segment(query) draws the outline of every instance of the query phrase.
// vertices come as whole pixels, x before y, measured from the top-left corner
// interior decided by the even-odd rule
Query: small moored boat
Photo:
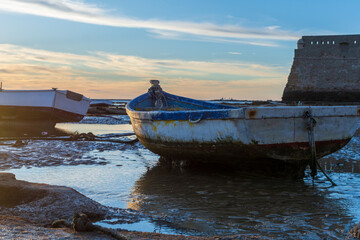
[[[313,133],[316,149],[316,158],[327,155],[345,146],[353,136],[357,128],[357,123],[360,118],[360,106],[254,106],[234,107],[186,98],[167,93],[162,90],[157,80],[151,80],[152,86],[147,93],[135,98],[127,104],[126,110],[131,119],[132,126],[136,135],[142,144],[155,153],[167,159],[178,160],[185,160],[189,162],[234,164],[240,166],[244,166],[250,162],[255,167],[259,162],[264,163],[284,162],[301,166],[302,171],[308,163],[311,155],[309,137],[309,130],[308,126],[309,120],[316,122]]]
[[[79,122],[86,114],[91,100],[82,95],[68,90],[59,90],[55,89],[49,90],[5,90],[0,88],[0,126],[40,126],[49,127],[53,126],[57,123],[64,122]]]

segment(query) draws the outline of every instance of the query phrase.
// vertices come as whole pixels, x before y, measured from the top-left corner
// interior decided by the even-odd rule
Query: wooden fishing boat
[[[266,163],[273,163],[273,160],[306,166],[311,155],[309,139],[309,121],[314,125],[313,136],[316,147],[316,157],[321,157],[336,151],[346,145],[355,133],[360,115],[360,106],[254,106],[234,107],[186,98],[167,93],[162,90],[157,80],[151,80],[152,86],[147,93],[140,96],[129,102],[126,109],[131,121],[135,134],[143,145],[153,152],[167,159],[207,163],[212,162],[241,165],[249,162],[256,165],[261,158]]]
[[[82,95],[68,90],[59,90],[55,89],[49,90],[6,90],[0,89],[0,126],[31,126],[40,125],[46,127],[53,126],[57,123],[64,122],[79,122],[86,114],[91,100]]]

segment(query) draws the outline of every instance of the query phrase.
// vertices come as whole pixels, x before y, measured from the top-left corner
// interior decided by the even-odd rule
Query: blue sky
[[[149,86],[148,79],[160,79],[164,90],[176,94],[203,99],[225,98],[248,99],[280,99],[289,73],[297,40],[303,35],[360,34],[358,10],[360,6],[360,1],[307,1],[275,1],[255,0],[251,1],[229,0],[225,1],[181,0],[134,0],[130,1],[60,0],[0,0],[0,80],[7,89],[40,89],[55,87],[77,91],[94,98],[132,98],[146,91]]]

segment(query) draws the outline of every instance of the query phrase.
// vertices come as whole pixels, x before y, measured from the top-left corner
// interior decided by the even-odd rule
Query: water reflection
[[[136,182],[132,192],[132,201],[128,202],[128,207],[156,215],[164,215],[173,220],[172,224],[180,229],[208,234],[223,234],[227,235],[244,233],[272,237],[315,239],[326,237],[343,237],[353,218],[344,207],[344,203],[340,200],[332,198],[321,183],[314,188],[307,182],[268,178],[263,178],[217,172],[189,171],[184,172],[174,171],[162,166],[156,166],[147,172]]]
[[[339,172],[345,172],[360,173],[360,167],[359,163],[360,159],[360,154],[359,150],[360,146],[360,137],[358,133],[357,135],[353,137],[349,143],[343,148],[336,152],[323,158],[321,161],[321,163],[326,170],[334,171]]]
[[[115,125],[115,124],[111,125],[103,124],[80,124],[62,123],[56,125],[56,130],[59,131],[75,132],[84,133],[91,132],[96,135],[106,134],[117,133],[126,133],[133,132],[131,125],[127,124],[119,124]]]

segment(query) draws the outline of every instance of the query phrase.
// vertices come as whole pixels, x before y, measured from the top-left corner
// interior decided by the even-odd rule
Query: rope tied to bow
[[[316,150],[314,134],[314,128],[316,125],[316,121],[313,117],[310,111],[305,111],[304,113],[304,117],[306,120],[306,128],[308,131],[308,138],[310,147],[311,155],[310,161],[309,164],[311,172],[311,175],[313,179],[317,174],[317,166],[316,161],[317,163],[316,156]]]

